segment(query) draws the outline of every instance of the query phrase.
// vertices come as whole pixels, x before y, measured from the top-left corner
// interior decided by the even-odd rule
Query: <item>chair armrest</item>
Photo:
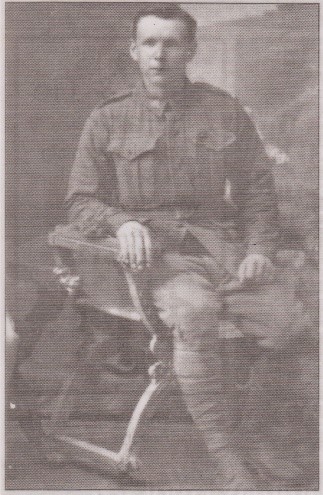
[[[55,228],[55,230],[48,235],[48,244],[53,247],[66,249],[91,254],[98,255],[113,260],[118,260],[119,247],[119,243],[116,238],[110,237],[98,240],[90,240],[84,237],[80,232],[76,230],[70,225],[60,225]]]

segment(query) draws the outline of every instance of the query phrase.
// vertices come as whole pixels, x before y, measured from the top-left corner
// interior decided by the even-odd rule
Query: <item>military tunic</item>
[[[156,109],[142,85],[138,85],[133,91],[113,98],[93,111],[86,123],[79,145],[71,176],[67,198],[71,221],[79,226],[87,235],[102,236],[115,233],[124,222],[134,220],[145,223],[171,240],[179,242],[190,228],[214,256],[218,254],[219,227],[227,229],[246,244],[246,252],[272,255],[275,249],[278,233],[278,213],[270,162],[265,153],[263,145],[252,123],[237,101],[223,91],[206,84],[186,82],[184,89],[180,94],[175,95],[160,108]]]

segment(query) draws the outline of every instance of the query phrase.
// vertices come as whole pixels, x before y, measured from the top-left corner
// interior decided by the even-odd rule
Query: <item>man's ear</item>
[[[135,41],[133,39],[130,46],[130,54],[132,59],[137,62],[138,60],[138,56],[137,45]]]

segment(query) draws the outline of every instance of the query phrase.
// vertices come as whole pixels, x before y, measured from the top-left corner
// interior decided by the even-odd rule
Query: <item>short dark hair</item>
[[[196,37],[197,23],[195,19],[187,12],[182,9],[178,4],[174,3],[151,3],[147,4],[147,6],[139,11],[134,18],[133,24],[132,35],[134,40],[137,33],[137,27],[140,19],[144,17],[150,16],[154,16],[165,19],[179,19],[186,23],[187,31],[187,39],[190,41],[194,41]]]

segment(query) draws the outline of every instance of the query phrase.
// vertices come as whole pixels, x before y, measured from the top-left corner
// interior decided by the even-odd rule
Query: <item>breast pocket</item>
[[[154,171],[155,167],[157,139],[152,136],[144,137],[134,135],[123,139],[112,139],[108,147],[108,151],[112,154],[115,163],[119,194],[119,200],[122,205],[128,207],[138,207],[146,205],[154,199],[155,185]]]
[[[223,198],[225,192],[225,188],[227,169],[227,164],[233,149],[236,138],[234,133],[227,131],[206,129],[199,131],[196,135],[196,174],[199,194],[203,194],[205,198]]]

